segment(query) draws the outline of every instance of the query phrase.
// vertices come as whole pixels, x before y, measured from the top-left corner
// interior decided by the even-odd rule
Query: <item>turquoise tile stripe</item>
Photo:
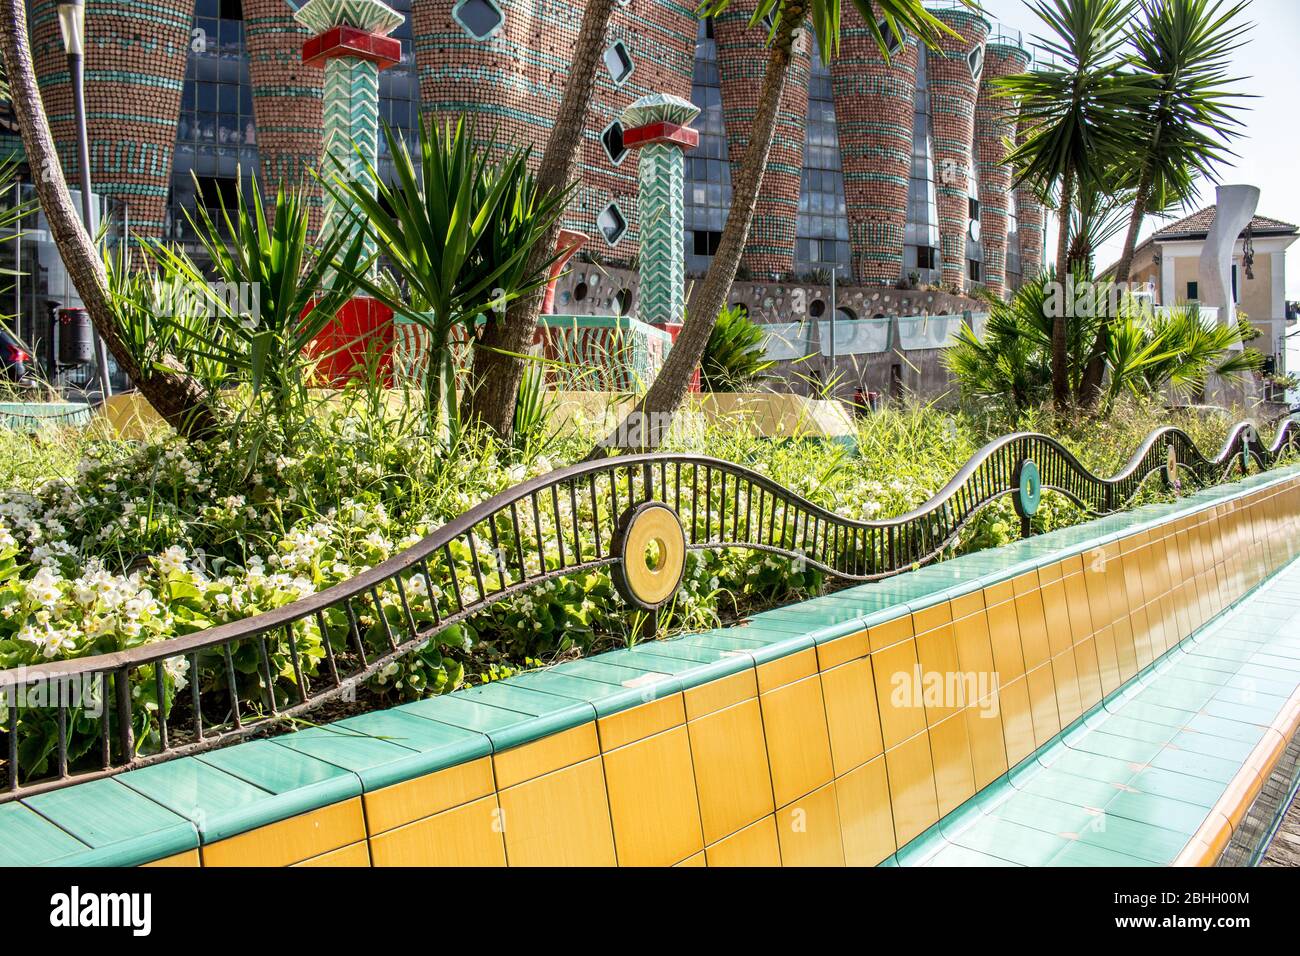
[[[1147,506],[759,614],[738,626],[645,643],[426,700],[152,766],[0,806],[0,865],[131,865],[156,859],[531,741],[745,670],[981,588],[1294,477],[1300,468],[1293,465],[1199,492],[1170,503]],[[1300,560],[1132,680],[1045,748],[881,864],[1018,864],[1041,857],[1056,839],[1052,864],[1142,865],[1176,855],[1187,832],[1223,792],[1224,765],[1259,739],[1268,710],[1300,681]],[[1132,845],[1093,832],[1070,842],[1024,822],[1035,807],[1053,821],[1073,824],[1100,808]],[[1125,774],[1133,793],[1098,789]],[[120,820],[104,818],[108,806],[132,807]],[[1151,758],[1135,771],[1133,755]]]
[[[989,856],[1007,865],[1058,866],[1168,866],[1207,817],[1275,717],[1300,686],[1300,559],[1295,560],[1151,665],[992,785],[897,852],[901,865],[992,865]]]

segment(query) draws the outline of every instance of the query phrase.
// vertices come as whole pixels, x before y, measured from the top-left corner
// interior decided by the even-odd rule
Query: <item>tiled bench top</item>
[[[182,758],[0,806],[0,865],[129,865],[151,861],[575,727],[652,700],[703,684],[1007,579],[1039,565],[1101,546],[1118,538],[1292,478],[1300,468],[1292,465],[1199,492],[1173,502],[1151,505],[954,559],[754,616],[747,624],[650,642],[322,726]]]

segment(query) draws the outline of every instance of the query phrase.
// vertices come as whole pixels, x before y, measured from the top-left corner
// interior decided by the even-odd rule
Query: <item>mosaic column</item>
[[[969,180],[973,160],[974,120],[985,40],[989,31],[989,23],[977,13],[965,8],[938,8],[929,11],[958,35],[939,33],[938,49],[931,51],[928,58],[928,77],[930,86],[936,174],[936,195],[940,228],[941,276],[943,283],[965,289],[967,282],[966,240],[969,227]]]
[[[796,233],[808,105],[811,30],[806,27],[795,43],[790,67],[778,112],[774,137],[761,184],[748,241],[741,257],[741,268],[748,269],[755,279],[780,279],[794,270]],[[769,54],[764,26],[749,27],[749,19],[756,7],[754,0],[736,0],[714,21],[722,101],[733,183],[742,164],[753,127]]]
[[[1037,276],[1043,267],[1045,209],[1042,203],[1032,189],[1023,184],[1016,188],[1018,231],[1020,245],[1022,282],[1027,281]],[[1018,141],[1023,141],[1025,133],[1023,122],[1018,125],[1017,137]]]
[[[244,31],[255,115],[260,187],[265,198],[272,201],[279,187],[304,191],[311,210],[311,228],[313,236],[320,230],[324,200],[322,186],[312,173],[319,168],[322,151],[322,75],[302,62],[301,48],[313,34],[294,19],[293,12],[282,0],[243,0]]]
[[[387,36],[404,21],[404,17],[378,0],[310,0],[293,14],[296,20],[314,33],[302,48],[303,63],[324,67],[323,142],[322,173],[328,180],[337,174],[354,182],[367,177],[366,165],[378,165],[378,72],[401,61],[400,42]],[[322,235],[329,235],[352,219],[354,210],[327,196]],[[366,253],[374,252],[372,243]]]
[[[623,112],[624,146],[639,153],[639,211],[641,223],[640,288],[639,319],[658,326],[679,325],[683,320],[685,305],[684,219],[684,152],[698,145],[699,133],[688,126],[701,110],[685,99],[667,94],[653,94],[640,98]]]
[[[194,17],[194,0],[88,0],[85,18],[85,95],[92,187],[95,192],[126,205],[133,235],[154,238],[162,235],[174,160],[174,146]],[[31,43],[41,94],[67,180],[75,186],[80,173],[76,150],[76,130],[67,62],[58,23],[56,0],[33,0],[29,4]]]
[[[1014,138],[1016,127],[1015,105],[1011,99],[997,94],[993,81],[998,78],[1023,72],[1029,65],[1029,54],[1014,44],[1000,42],[987,44],[975,122],[975,136],[983,252],[983,283],[989,291],[1002,297],[1006,291],[1006,257],[1011,169],[1003,163],[1007,150],[1005,144]]]
[[[918,53],[914,40],[896,51],[887,62],[869,28],[855,7],[844,5],[840,52],[831,66],[849,229],[855,273],[862,282],[893,284],[902,273],[907,216],[908,189],[912,163],[914,102]]]

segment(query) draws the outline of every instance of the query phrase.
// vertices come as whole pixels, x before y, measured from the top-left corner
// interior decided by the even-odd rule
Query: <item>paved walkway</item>
[[[1170,864],[1196,832],[1271,724],[1300,685],[1300,559],[1189,640],[1029,760],[898,852],[900,865],[1072,865],[1145,866]],[[1284,866],[1300,862],[1300,810],[1293,806],[1271,858]]]

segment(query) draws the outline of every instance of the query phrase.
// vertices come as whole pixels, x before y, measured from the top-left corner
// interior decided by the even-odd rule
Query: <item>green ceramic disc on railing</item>
[[[1022,516],[1032,516],[1038,509],[1041,500],[1042,488],[1040,475],[1037,465],[1031,460],[1026,460],[1021,463],[1018,473],[1018,488],[1016,499],[1018,513]]]

